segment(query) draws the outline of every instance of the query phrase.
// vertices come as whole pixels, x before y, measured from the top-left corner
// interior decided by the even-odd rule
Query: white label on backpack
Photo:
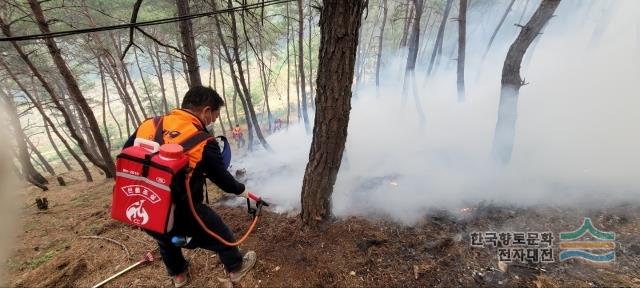
[[[143,202],[144,204],[145,200],[142,200],[135,202],[128,207],[126,211],[126,215],[128,220],[137,225],[142,225],[146,224],[149,220],[149,216],[146,211],[143,207]]]

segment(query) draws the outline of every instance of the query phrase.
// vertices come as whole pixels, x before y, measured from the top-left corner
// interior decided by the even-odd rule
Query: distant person
[[[282,127],[283,122],[281,118],[278,118],[275,120],[274,131],[275,132],[279,131]]]
[[[239,124],[235,124],[237,125],[233,128],[232,133],[234,139],[237,145],[238,150],[239,149],[245,145],[245,142],[243,134],[242,128],[240,128]]]

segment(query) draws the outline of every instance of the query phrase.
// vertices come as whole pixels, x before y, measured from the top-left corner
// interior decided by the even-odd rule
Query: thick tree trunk
[[[446,25],[453,1],[454,0],[447,0],[447,1],[438,32],[432,53],[427,72],[427,76],[431,75],[436,61],[436,57],[440,57],[442,48],[443,42],[444,33]]]
[[[413,22],[409,44],[409,51],[407,59],[406,67],[406,71],[413,71],[415,68],[420,38],[420,23],[423,11],[424,0],[413,0],[413,4],[415,9],[415,16]]]
[[[97,121],[91,109],[79,88],[75,78],[65,62],[55,41],[51,38],[45,38],[44,40],[57,68],[59,69],[64,79],[70,94],[81,109],[86,118],[101,155],[106,167],[105,176],[112,179],[115,175],[115,164],[101,132]],[[37,21],[41,32],[44,33],[50,33],[49,27],[39,3],[37,0],[28,0]]]
[[[149,104],[154,116],[158,115],[157,109],[156,111],[155,106],[147,84],[138,58],[137,51],[136,49],[132,49],[134,50],[134,55],[136,63],[138,69],[145,93],[147,95],[147,99],[149,102]]]
[[[467,4],[467,0],[460,0],[459,6],[458,33],[458,47],[457,70],[457,93],[459,101],[464,101],[465,97],[465,67],[466,33],[466,22]]]
[[[503,24],[506,18],[511,10],[512,7],[515,2],[515,0],[511,0],[511,1],[508,6],[499,22],[490,39],[486,49],[485,50],[482,59],[484,60],[489,52],[493,42],[494,42],[495,38]]]
[[[307,109],[307,99],[305,83],[304,58],[304,39],[303,35],[304,29],[304,21],[303,0],[298,0],[298,12],[299,16],[298,21],[298,59],[300,82],[301,101],[302,107],[302,115],[304,123],[305,129],[308,133],[310,131],[308,114]]]
[[[198,86],[202,86],[197,55],[197,49],[194,38],[191,19],[179,21],[180,35],[186,56],[185,58],[188,69],[189,81],[190,87]],[[180,17],[190,15],[189,1],[183,0],[176,0],[178,15]]]
[[[420,125],[424,125],[426,121],[426,117],[421,105],[417,89],[417,85],[415,79],[415,66],[417,58],[420,36],[420,24],[423,11],[424,0],[413,0],[415,15],[412,22],[411,33],[408,50],[408,55],[407,59],[405,76],[403,88],[403,102],[406,101],[407,94],[411,93],[413,96],[417,113],[419,117]]]
[[[498,111],[498,117],[493,145],[493,155],[496,160],[504,164],[510,163],[514,143],[517,114],[517,107],[519,90],[523,83],[520,73],[520,69],[523,58],[527,50],[536,37],[549,20],[560,3],[560,0],[542,0],[540,5],[525,27],[523,27],[518,36],[509,49],[503,66],[501,82],[502,86]]]
[[[358,40],[358,36],[363,11],[367,2],[363,0],[344,1],[338,0],[324,0],[320,18],[321,40],[319,56],[316,105],[317,109],[314,123],[312,143],[303,181],[301,202],[302,206],[301,216],[304,224],[309,226],[316,227],[330,218],[331,214],[331,196],[340,166],[346,142],[352,94],[351,90]]]
[[[380,82],[380,73],[381,59],[383,48],[384,31],[385,31],[386,22],[388,11],[388,0],[382,0],[383,7],[383,17],[380,30],[380,35],[378,41],[378,48],[376,60],[376,86],[379,86]]]

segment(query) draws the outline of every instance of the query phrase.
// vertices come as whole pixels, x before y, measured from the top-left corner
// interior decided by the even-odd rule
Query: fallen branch
[[[127,247],[123,244],[113,239],[105,237],[99,236],[80,236],[80,238],[85,239],[100,239],[108,241],[116,244],[120,246],[125,252],[128,260],[131,260],[131,256],[129,251]]]

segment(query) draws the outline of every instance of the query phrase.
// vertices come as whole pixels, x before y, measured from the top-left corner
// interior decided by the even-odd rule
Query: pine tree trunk
[[[498,24],[491,37],[483,55],[482,60],[484,60],[488,54],[497,34],[502,26],[512,7],[515,2],[515,0],[511,0],[511,1],[508,6]]]
[[[0,89],[0,96],[5,105],[8,116],[9,126],[13,128],[13,136],[16,141],[17,149],[16,157],[20,163],[21,169],[21,173],[25,178],[29,182],[40,188],[44,191],[48,190],[47,185],[49,181],[36,170],[31,161],[25,140],[26,136],[21,126],[12,98],[7,95],[3,89]]]
[[[431,75],[436,61],[436,57],[440,57],[441,52],[443,43],[444,32],[453,1],[454,0],[447,0],[445,8],[439,28],[438,32],[432,53],[427,72],[427,76]]]
[[[179,108],[180,106],[180,102],[177,87],[175,74],[175,70],[173,58],[168,47],[164,47],[166,48],[166,54],[168,55],[170,71],[171,78],[174,95],[176,104],[175,108]]]
[[[303,4],[303,0],[298,0],[298,11],[299,15],[298,22],[298,59],[300,82],[301,101],[302,107],[302,116],[304,123],[305,131],[309,132],[310,131],[308,114],[307,109],[307,99],[305,83],[304,58],[304,44],[303,46],[304,39],[303,35],[304,29],[304,19]]]
[[[80,106],[81,110],[88,122],[93,137],[96,141],[97,146],[106,168],[105,175],[108,178],[113,178],[115,175],[115,164],[101,132],[97,121],[90,106],[88,104],[77,84],[76,80],[63,58],[57,45],[52,38],[45,38],[44,40],[54,62],[64,79],[70,94],[76,103]],[[38,24],[39,28],[42,33],[50,33],[49,27],[39,3],[37,0],[28,0]]]
[[[414,5],[410,4],[412,0],[407,0],[406,6],[407,8],[405,11],[405,22],[403,28],[402,36],[400,41],[399,48],[407,47],[406,46],[409,33],[409,29],[411,26],[411,22],[414,17],[413,15],[414,13]]]
[[[147,96],[147,100],[149,101],[149,104],[154,116],[158,115],[157,111],[153,102],[153,100],[146,82],[143,72],[141,68],[136,49],[132,49],[134,50],[134,55],[136,63],[145,92]]]
[[[287,110],[286,119],[287,129],[288,129],[290,122],[290,114],[291,110],[290,99],[290,70],[291,72],[290,65],[290,33],[291,29],[290,28],[289,4],[287,1],[286,6],[287,31],[286,37],[287,51],[286,61],[287,63]]]
[[[359,29],[361,24],[362,14],[367,1],[363,0],[344,1],[338,0],[324,0],[320,20],[321,37],[319,55],[316,105],[317,109],[314,124],[312,143],[303,181],[301,204],[302,209],[301,216],[303,223],[308,226],[315,227],[329,219],[331,215],[331,196],[340,166],[347,138],[352,93],[351,89],[355,63]]]
[[[100,57],[97,57],[98,64],[103,66],[104,69],[107,73],[111,79],[125,108],[126,118],[128,124],[130,118],[134,122],[134,126],[139,125],[138,121],[140,121],[139,115],[137,115],[134,105],[119,75],[115,65],[112,63],[103,63]],[[107,62],[113,62],[109,60],[109,56],[103,56]],[[129,126],[127,123],[127,131],[129,134]]]
[[[49,127],[50,125],[44,120],[44,116],[42,112],[36,107],[40,113],[43,117],[43,125],[45,129],[45,132],[50,143],[56,153],[56,154],[67,170],[68,171],[72,171],[72,167],[66,159],[62,154],[51,134],[51,130]],[[33,95],[35,99],[36,99],[38,103],[34,103],[34,106],[41,105],[34,77],[31,77],[31,91],[33,91]],[[56,130],[55,126],[51,127]],[[16,79],[18,78],[14,78],[14,80]],[[72,152],[74,151],[69,151]]]
[[[115,57],[118,61],[114,61],[117,67],[119,71],[122,71],[122,75],[123,89],[127,91],[127,83],[129,83],[134,96],[144,119],[148,118],[148,116],[133,82],[128,69],[125,62],[119,57]],[[121,48],[117,45],[115,37],[113,33],[109,33],[111,39],[115,50],[120,56],[121,52]],[[112,59],[113,58],[110,54],[106,56]]]
[[[44,169],[44,171],[48,172],[51,176],[56,176],[56,172],[55,171],[48,161],[41,153],[28,137],[24,137],[26,138],[24,139],[27,144],[29,148],[36,156],[38,160],[42,165]]]
[[[312,49],[312,19],[313,17],[311,7],[311,1],[309,1],[309,5],[308,8],[309,12],[308,25],[309,29],[308,46],[308,54],[307,52],[309,67],[309,87],[310,91],[309,95],[309,99],[311,106],[312,109],[315,110],[314,92],[313,85],[313,72]]]
[[[420,23],[423,11],[424,0],[413,0],[413,3],[415,12],[415,16],[412,22],[412,27],[410,39],[409,44],[409,51],[407,59],[406,67],[406,71],[413,71],[415,68],[420,38]]]
[[[157,76],[160,87],[161,92],[164,111],[164,115],[169,113],[168,103],[166,95],[165,87],[164,83],[162,67],[158,44],[154,43],[153,45],[155,54],[151,56],[152,63]],[[157,61],[155,59],[154,61],[154,56],[156,57]]]
[[[55,92],[52,85],[47,81],[33,63],[23,51],[21,47],[14,41],[10,42],[24,63],[25,63],[32,73],[40,82],[43,87],[50,96],[52,101],[56,107],[61,113],[64,119],[65,123],[69,130],[70,138],[74,139],[87,159],[107,174],[107,167],[103,160],[89,151],[87,144],[74,127],[72,123],[72,119],[69,114],[69,110],[64,107],[62,103],[63,101],[59,94]],[[12,36],[8,26],[5,24],[4,19],[0,18],[0,25],[5,36],[10,37]],[[64,139],[62,136],[60,139]]]
[[[232,34],[234,58],[238,69],[238,73],[239,81],[241,85],[245,95],[245,99],[248,110],[250,114],[250,121],[252,121],[255,129],[256,135],[263,147],[267,150],[272,150],[264,137],[260,128],[254,108],[252,102],[251,98],[251,94],[245,81],[244,76],[241,60],[240,60],[238,39],[239,39],[237,31],[235,17],[233,12],[230,13],[231,23],[231,30]],[[231,0],[228,0],[228,7],[230,10],[233,6]],[[249,139],[250,142],[253,139]]]
[[[180,35],[186,56],[185,57],[188,70],[190,87],[198,86],[202,86],[197,55],[197,49],[194,38],[191,19],[179,21]],[[190,15],[189,1],[183,0],[176,0],[176,3],[179,17]]]
[[[381,59],[383,48],[384,31],[385,31],[386,22],[388,11],[388,0],[382,0],[383,4],[383,17],[380,30],[380,35],[378,41],[378,47],[376,63],[376,86],[379,87],[380,81],[380,73]]]
[[[63,164],[67,170],[68,171],[72,171],[72,168],[69,163],[58,148],[57,144],[53,138],[51,134],[51,129],[50,129],[48,124],[45,122],[44,124],[45,132],[49,141],[51,144],[56,154]]]
[[[230,115],[228,107],[228,103],[226,95],[226,91],[224,79],[221,51],[221,49],[219,45],[217,45],[218,49],[218,60],[220,76],[222,88],[222,93],[223,99],[226,103],[224,107],[225,109],[225,113],[228,123],[229,130],[230,132],[233,126],[233,125],[230,119]],[[234,115],[236,122],[234,123],[238,123],[237,120],[237,115],[235,115],[236,111],[235,110],[235,96],[233,102]]]
[[[493,155],[496,160],[503,164],[509,163],[511,158],[515,136],[515,131],[517,115],[517,106],[520,87],[523,85],[520,70],[522,60],[528,48],[545,25],[549,20],[560,3],[560,0],[542,0],[541,4],[526,25],[520,32],[517,38],[510,47],[504,62],[501,84],[502,84],[495,135],[493,145]]]
[[[105,76],[102,68],[99,68],[100,79],[102,92],[102,108],[102,123],[105,131],[105,135],[107,142],[108,148],[111,152],[112,148],[112,144],[111,146],[109,127],[106,120],[107,115],[106,110],[106,104],[108,97],[107,98],[108,89],[106,85]]]
[[[466,22],[467,4],[467,0],[460,0],[459,6],[458,29],[458,47],[457,70],[457,92],[459,101],[465,101],[465,66],[466,32]]]
[[[245,97],[243,95],[243,89],[240,84],[235,70],[236,68],[230,59],[233,59],[229,50],[230,49],[227,45],[224,36],[222,32],[220,20],[218,15],[214,13],[214,17],[216,24],[216,28],[218,36],[225,54],[226,60],[229,67],[231,79],[235,89],[234,100],[234,117],[237,122],[237,114],[235,101],[237,96],[240,100],[244,111],[246,124],[247,124],[247,130],[249,143],[248,144],[248,149],[252,151],[253,133],[252,135],[253,127]],[[212,0],[211,3],[214,8],[214,10],[218,10],[216,5],[215,0]],[[237,45],[234,45],[235,56],[239,56],[237,50]],[[234,15],[231,15],[233,20]],[[235,59],[238,61],[240,59]],[[243,65],[238,65],[241,67]]]

